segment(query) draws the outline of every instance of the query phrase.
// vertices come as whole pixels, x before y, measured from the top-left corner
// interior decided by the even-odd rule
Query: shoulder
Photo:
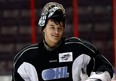
[[[39,48],[38,45],[38,43],[34,44],[29,44],[25,46],[16,54],[14,58],[14,63],[16,61],[27,52],[29,51],[36,50]]]
[[[69,37],[71,38],[66,38],[65,40],[65,44],[77,44],[81,45],[81,46],[86,48],[94,52],[94,53],[98,52],[98,49],[91,43],[86,40],[80,39],[82,38],[74,37]]]
[[[65,41],[65,43],[74,43],[82,41],[79,39],[81,38],[73,37],[69,37],[71,38],[66,38]]]

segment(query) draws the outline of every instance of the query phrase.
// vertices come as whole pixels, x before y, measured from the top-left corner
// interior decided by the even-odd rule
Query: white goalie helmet
[[[65,11],[64,7],[60,4],[56,2],[50,2],[46,4],[43,9],[41,15],[39,22],[38,21],[39,26],[45,26],[46,19],[52,17],[50,16],[54,16],[53,15],[57,10],[61,10],[64,16],[65,16]]]

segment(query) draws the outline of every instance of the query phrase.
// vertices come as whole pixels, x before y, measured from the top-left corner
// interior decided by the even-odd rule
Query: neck
[[[43,40],[44,45],[47,50],[52,51],[59,46],[61,42],[60,42],[56,45],[52,47],[47,44],[45,40]]]

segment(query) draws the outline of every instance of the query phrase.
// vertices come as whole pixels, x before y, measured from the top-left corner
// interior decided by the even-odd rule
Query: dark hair
[[[65,28],[65,16],[61,10],[60,9],[56,11],[51,17],[46,19],[45,26],[42,27],[42,30],[45,28],[48,21],[50,19],[56,23],[57,24],[61,25],[61,21],[63,24]],[[48,14],[49,14],[49,13],[48,12]]]

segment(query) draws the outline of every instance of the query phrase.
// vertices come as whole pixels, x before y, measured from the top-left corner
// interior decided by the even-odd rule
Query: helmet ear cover
[[[56,2],[50,2],[46,4],[43,9],[41,15],[39,22],[38,21],[39,26],[44,27],[46,23],[46,22],[50,17],[55,16],[53,17],[57,16],[56,17],[61,15],[64,16],[65,16],[65,10],[62,5]],[[60,13],[61,14],[55,14],[56,11],[59,11]],[[61,12],[62,12],[63,13],[61,13]]]

